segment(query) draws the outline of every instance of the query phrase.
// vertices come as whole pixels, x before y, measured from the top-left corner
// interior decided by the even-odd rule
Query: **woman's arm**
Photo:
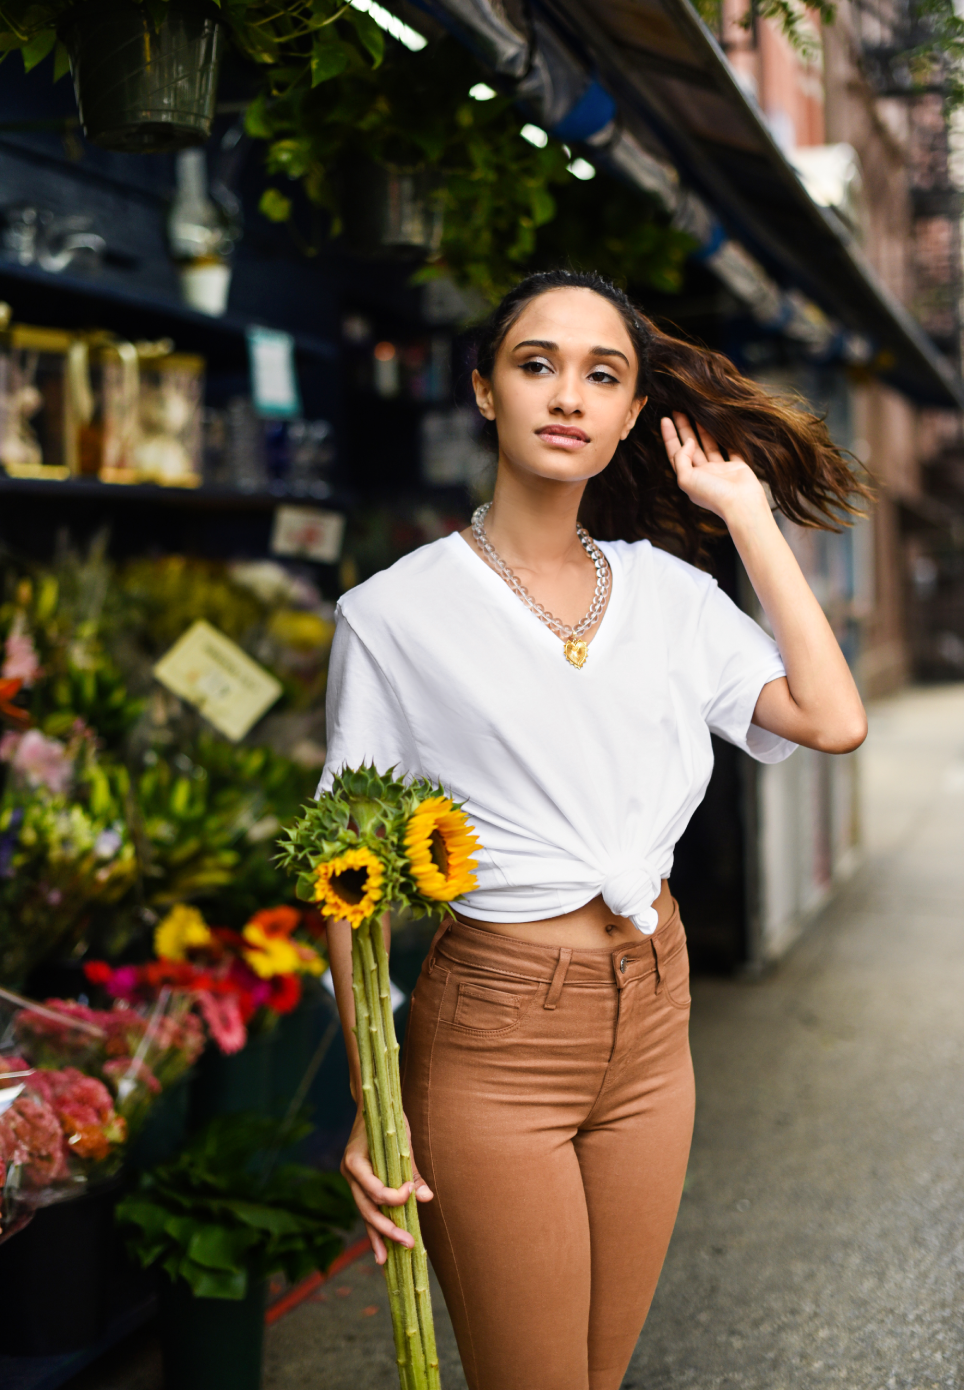
[[[341,1163],[341,1172],[349,1184],[354,1200],[365,1223],[377,1263],[382,1265],[387,1257],[383,1237],[411,1247],[414,1240],[379,1209],[383,1206],[403,1206],[413,1189],[419,1202],[431,1200],[433,1195],[413,1164],[414,1181],[396,1189],[385,1187],[374,1173],[371,1163],[362,1107],[361,1073],[355,1029],[355,1009],[352,985],[352,928],[347,921],[329,922],[327,932],[331,973],[348,1056],[351,1091],[358,1107],[356,1117]],[[386,948],[391,943],[387,916],[383,926],[386,936]]]
[[[698,439],[684,414],[661,420],[664,445],[680,486],[695,504],[713,512],[726,523],[756,593],[771,624],[786,670],[786,678],[769,682],[760,693],[752,723],[795,743],[830,753],[850,752],[862,743],[867,733],[866,715],[851,672],[825,616],[776,523],[760,481],[743,459],[724,459],[714,440],[703,431]]]

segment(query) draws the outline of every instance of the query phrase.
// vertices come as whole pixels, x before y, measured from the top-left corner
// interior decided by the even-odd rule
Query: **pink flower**
[[[106,985],[107,990],[111,997],[119,999],[133,1000],[137,994],[139,981],[137,967],[130,965],[119,967],[115,970]]]
[[[142,1083],[153,1094],[158,1094],[162,1088],[157,1078],[146,1064],[133,1058],[117,1057],[104,1064],[102,1071],[115,1085],[124,1079]],[[125,1098],[122,1093],[121,1100]]]
[[[43,672],[38,660],[33,641],[23,615],[18,613],[7,637],[5,647],[5,659],[0,675],[1,679],[21,679],[25,688],[33,685]]]
[[[37,729],[31,729],[23,734],[12,758],[12,768],[33,787],[46,787],[52,794],[63,794],[68,790],[73,776],[73,763],[64,744],[58,740],[46,737]]]
[[[22,740],[23,734],[14,730],[6,730],[0,738],[0,762],[12,762]]]
[[[23,1162],[23,1179],[25,1187],[37,1189],[69,1177],[66,1146],[60,1123],[52,1108],[39,1096],[23,1095],[0,1117],[1,1144],[9,1162]]]
[[[241,1014],[238,999],[232,995],[214,996],[210,991],[200,990],[196,993],[197,1002],[210,1032],[220,1050],[226,1055],[242,1050],[247,1040],[247,1033]]]

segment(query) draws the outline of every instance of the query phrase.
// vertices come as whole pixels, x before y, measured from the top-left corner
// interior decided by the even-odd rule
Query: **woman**
[[[498,432],[499,462],[493,503],[465,531],[419,549],[341,599],[329,684],[329,758],[322,787],[340,767],[365,762],[438,779],[465,807],[482,843],[477,889],[458,902],[436,937],[412,1000],[403,1073],[425,1240],[448,1302],[470,1390],[617,1390],[649,1308],[677,1212],[692,1132],[693,1086],[688,1040],[688,969],[683,929],[668,883],[674,845],[704,793],[712,767],[711,730],[767,763],[787,757],[798,744],[834,753],[856,749],[867,732],[861,700],[835,638],[774,520],[761,478],[786,516],[830,526],[861,491],[818,420],[770,397],[718,355],[663,335],[603,279],[556,271],[530,277],[506,297],[484,332],[473,379],[479,410]],[[721,523],[729,530],[777,640],[725,598],[710,576],[661,547],[698,557],[703,536]],[[380,1264],[387,1240],[410,1241],[378,1208],[403,1203],[410,1189],[386,1190],[373,1174],[360,1115],[342,1163]],[[328,929],[334,980],[359,1098],[350,977],[350,928],[341,922]]]

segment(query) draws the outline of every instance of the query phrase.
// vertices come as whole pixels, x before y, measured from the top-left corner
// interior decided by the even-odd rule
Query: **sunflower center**
[[[449,855],[444,838],[440,830],[437,828],[432,831],[430,839],[430,852],[433,863],[445,879],[449,877]]]
[[[333,889],[342,900],[351,905],[359,905],[366,894],[369,872],[368,867],[346,869],[337,874],[332,875],[330,882]]]

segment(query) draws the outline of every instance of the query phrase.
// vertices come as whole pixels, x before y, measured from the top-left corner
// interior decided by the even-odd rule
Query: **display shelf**
[[[0,499],[44,497],[50,501],[91,501],[120,506],[151,506],[193,510],[267,512],[281,504],[315,506],[340,509],[347,504],[332,489],[320,496],[283,489],[248,492],[225,486],[203,485],[196,488],[166,487],[155,484],[110,484],[94,479],[79,478],[60,481],[40,479],[17,479],[0,476]]]
[[[216,318],[194,310],[171,297],[127,289],[93,275],[82,277],[53,273],[0,260],[0,296],[12,303],[15,319],[22,321],[48,320],[57,326],[76,327],[102,326],[133,339],[169,336],[176,339],[178,347],[189,347],[215,358],[243,350],[247,328],[253,324],[291,331],[284,325],[274,324],[262,315],[245,316],[231,313]],[[292,332],[297,351],[305,356],[328,361],[337,360],[340,349],[335,342],[305,332]]]

